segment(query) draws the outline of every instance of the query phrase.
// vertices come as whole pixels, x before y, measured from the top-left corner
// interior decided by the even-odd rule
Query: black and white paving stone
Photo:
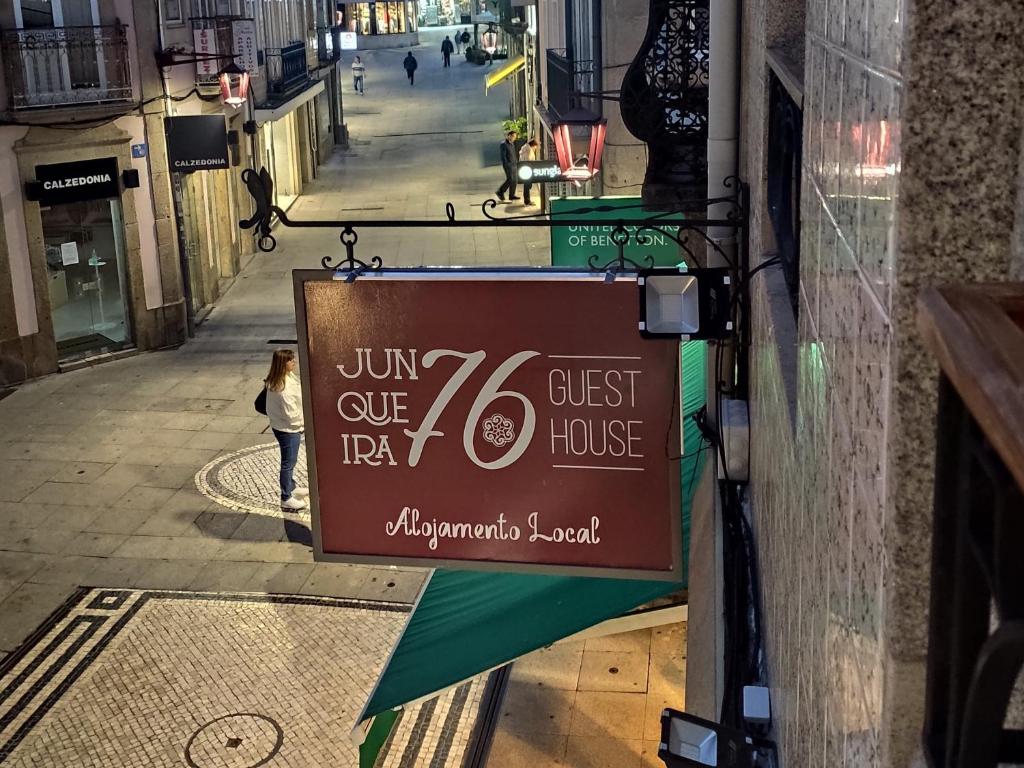
[[[238,511],[276,516],[286,516],[280,506],[279,476],[280,466],[280,450],[277,442],[251,447],[220,456],[203,467],[195,476],[195,483],[200,492],[222,506]],[[305,447],[303,443],[293,476],[297,486],[308,486],[308,480]],[[289,519],[309,519],[309,513],[308,509],[286,513]]]
[[[247,768],[286,766],[297,768],[358,766],[358,752],[349,731],[409,613],[409,604],[319,597],[128,590],[81,589],[0,666],[0,765],[21,766]],[[405,711],[376,763],[381,768],[462,766],[481,730],[486,675]]]

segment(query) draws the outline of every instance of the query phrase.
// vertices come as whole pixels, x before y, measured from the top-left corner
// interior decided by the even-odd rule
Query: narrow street
[[[308,512],[284,517],[276,501],[277,445],[252,404],[275,347],[295,337],[291,269],[319,267],[321,257],[341,254],[337,230],[276,230],[277,250],[253,258],[186,345],[28,382],[0,402],[0,506],[0,659],[9,655],[63,603],[68,609],[40,631],[42,640],[4,663],[14,685],[0,701],[0,762],[16,765],[177,765],[187,742],[197,765],[249,765],[275,749],[274,729],[300,729],[317,737],[286,740],[278,765],[355,765],[355,751],[347,732],[423,581],[424,570],[313,564]],[[452,201],[460,218],[480,218],[479,205],[501,183],[498,148],[508,107],[504,85],[483,96],[483,69],[455,56],[450,70],[441,67],[441,29],[422,34],[416,85],[410,88],[400,64],[406,50],[366,52],[367,94],[355,96],[346,77],[345,108],[352,148],[334,155],[288,212],[294,218],[444,218],[444,200]],[[358,256],[380,255],[387,266],[541,264],[547,260],[547,231],[439,230],[359,231]],[[197,699],[139,705],[131,690],[164,690],[182,670],[212,659],[215,663],[172,690],[193,690]],[[248,712],[254,701],[264,701],[268,719],[245,717],[231,727],[248,738],[224,753],[222,710]],[[69,697],[53,702],[107,642],[121,643],[125,651],[95,666]],[[439,725],[424,747],[422,733],[413,740],[421,759],[442,742]],[[399,730],[392,758],[397,766],[411,740]],[[470,729],[474,715],[455,713],[451,728]],[[239,593],[312,596],[316,599],[238,597]],[[272,670],[250,678],[246,672],[270,658]],[[207,593],[196,597],[153,590],[189,590]],[[440,725],[448,718],[443,702],[433,714]],[[481,695],[482,681],[467,691],[471,701]],[[239,685],[229,692],[219,687],[221,677]],[[53,706],[58,710],[37,727],[31,726]],[[129,692],[121,702],[107,685]],[[356,604],[332,597],[384,602]],[[323,666],[315,657],[342,661]],[[110,635],[95,630],[113,624]]]

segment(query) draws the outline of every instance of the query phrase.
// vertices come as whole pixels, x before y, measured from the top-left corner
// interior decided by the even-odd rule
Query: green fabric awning
[[[684,582],[647,581],[444,570],[434,570],[359,719],[359,724],[381,713],[434,694],[606,620],[616,618],[638,606],[686,586],[691,503],[702,457],[700,432],[691,418],[705,403],[706,346],[702,341],[682,344],[680,381],[683,420],[684,452],[681,462]]]

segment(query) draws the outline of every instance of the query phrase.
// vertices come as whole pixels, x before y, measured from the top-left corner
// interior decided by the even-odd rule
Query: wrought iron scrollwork
[[[613,227],[610,238],[617,247],[618,253],[616,258],[603,264],[598,261],[599,257],[595,254],[588,259],[588,265],[591,270],[604,272],[611,275],[621,272],[650,268],[654,266],[654,260],[652,256],[647,254],[642,263],[638,262],[631,258],[625,256],[624,250],[631,236],[625,225],[618,224]]]
[[[347,273],[345,282],[351,282],[368,270],[379,270],[383,264],[382,259],[378,256],[373,256],[369,264],[354,257],[354,249],[359,237],[356,231],[349,225],[342,230],[339,238],[346,251],[346,258],[335,264],[331,256],[322,257],[321,266],[325,269]]]
[[[620,107],[624,123],[630,132],[648,145],[648,163],[643,192],[645,201],[658,204],[699,196],[707,190],[707,159],[709,70],[709,0],[651,0],[645,40],[622,80]]]

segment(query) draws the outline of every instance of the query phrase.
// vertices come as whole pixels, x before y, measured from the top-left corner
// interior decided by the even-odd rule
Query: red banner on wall
[[[638,291],[635,279],[620,278],[609,284],[602,276],[511,273],[391,272],[363,276],[348,284],[318,272],[295,272],[316,559],[650,578],[678,578],[680,571],[678,341],[642,339],[638,331]]]

